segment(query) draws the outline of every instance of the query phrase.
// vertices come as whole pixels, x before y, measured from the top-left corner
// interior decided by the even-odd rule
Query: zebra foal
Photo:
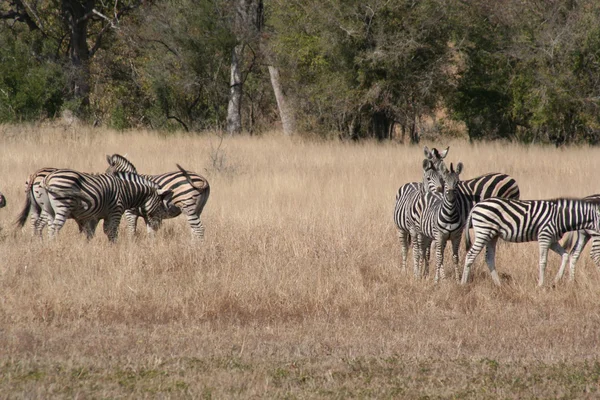
[[[461,284],[467,284],[471,267],[479,253],[486,247],[486,262],[489,269],[494,283],[499,286],[500,280],[495,267],[495,254],[498,237],[510,242],[522,242],[539,241],[539,271],[538,286],[542,286],[544,282],[544,277],[547,260],[548,248],[561,256],[561,267],[554,281],[560,278],[559,273],[563,271],[568,260],[568,255],[558,242],[566,232],[588,229],[597,231],[599,227],[599,202],[565,198],[550,200],[519,200],[495,198],[479,202],[472,210],[468,218],[467,227],[472,224],[474,235],[472,245],[468,229],[465,229],[465,241],[468,251],[465,260]]]
[[[167,190],[171,190],[173,194],[171,202],[172,205],[164,219],[176,217],[183,213],[186,217],[192,233],[192,238],[197,239],[203,239],[205,229],[200,218],[202,211],[206,204],[210,194],[210,186],[207,180],[203,176],[184,169],[177,163],[178,171],[154,175],[143,174],[139,175],[157,184],[162,189]],[[109,173],[120,171],[137,173],[135,166],[126,158],[118,154],[114,154],[110,156],[106,155],[109,166],[105,172]],[[136,209],[128,209],[125,214],[130,232],[136,233],[137,217],[143,216]]]
[[[56,236],[68,218],[74,218],[89,240],[94,236],[96,225],[100,219],[104,219],[103,230],[112,243],[116,240],[118,233],[118,228],[121,217],[125,210],[134,208],[139,209],[142,214],[147,217],[153,227],[157,227],[161,220],[167,213],[172,192],[158,188],[156,184],[136,174],[126,173],[102,174],[88,174],[66,169],[58,169],[45,176],[39,188],[46,196],[41,202],[44,210],[48,216],[50,238]]]

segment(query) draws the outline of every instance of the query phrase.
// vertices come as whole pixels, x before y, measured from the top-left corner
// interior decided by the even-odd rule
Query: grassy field
[[[475,265],[472,283],[462,288],[450,278],[435,286],[431,280],[417,281],[400,269],[400,248],[392,218],[396,192],[402,183],[421,180],[422,148],[390,143],[349,144],[288,139],[276,135],[226,138],[220,146],[217,135],[162,135],[141,131],[124,133],[76,127],[28,127],[0,126],[0,188],[9,202],[0,215],[0,397],[19,398],[156,398],[595,398],[599,397],[600,277],[586,250],[578,266],[576,283],[537,288],[537,244],[499,244],[496,264],[505,286],[494,288],[481,255]],[[24,184],[28,174],[45,165],[100,172],[106,169],[105,154],[125,153],[141,172],[156,173],[175,170],[175,162],[208,178],[212,191],[203,215],[207,239],[194,245],[184,217],[166,221],[154,241],[142,230],[136,239],[127,237],[123,222],[118,243],[111,246],[99,228],[97,237],[87,243],[70,220],[54,243],[31,238],[31,228],[15,229],[14,222],[24,202]],[[507,172],[518,180],[523,198],[531,199],[586,195],[600,192],[595,176],[600,164],[597,148],[560,148],[454,142],[426,144],[451,147],[447,161],[464,162],[464,179],[493,171]],[[551,252],[546,278],[554,278],[560,258]],[[451,277],[451,262],[445,267]]]

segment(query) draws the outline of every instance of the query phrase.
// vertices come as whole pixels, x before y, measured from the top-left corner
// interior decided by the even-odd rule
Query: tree
[[[230,90],[227,117],[227,132],[231,134],[242,132],[242,121],[241,110],[244,80],[244,74],[243,67],[245,59],[245,53],[248,46],[258,43],[258,35],[261,28],[263,17],[263,5],[262,0],[233,0],[234,2],[232,30],[236,38],[237,42],[231,51],[230,78]],[[249,69],[246,74],[250,72]]]
[[[124,1],[112,0],[105,1],[89,0],[33,0],[27,3],[22,0],[11,0],[0,13],[0,18],[11,23],[23,22],[32,30],[41,31],[44,37],[52,39],[58,53],[62,53],[67,59],[67,75],[69,83],[70,97],[73,108],[80,114],[86,114],[88,110],[91,83],[90,68],[90,60],[101,47],[102,41],[111,28],[116,28],[122,17],[142,4],[143,0],[128,0]],[[88,43],[90,39],[93,44],[91,49]]]

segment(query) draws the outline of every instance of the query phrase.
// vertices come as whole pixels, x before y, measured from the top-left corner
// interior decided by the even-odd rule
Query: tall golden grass
[[[0,190],[7,196],[8,206],[0,211],[0,392],[26,397],[320,397],[582,397],[594,395],[600,376],[597,347],[600,330],[600,275],[586,253],[580,260],[575,283],[537,289],[538,244],[500,244],[496,263],[505,283],[501,289],[493,286],[482,256],[476,262],[473,282],[463,288],[449,278],[436,286],[431,280],[416,280],[401,270],[400,249],[392,217],[396,192],[403,183],[421,180],[422,147],[370,142],[351,144],[285,138],[276,132],[259,137],[225,137],[221,145],[218,135],[160,134],[144,131],[120,132],[82,127],[4,126],[0,128]],[[202,217],[207,230],[204,243],[193,244],[185,217],[165,221],[155,240],[148,238],[142,226],[138,238],[128,238],[123,225],[118,243],[111,245],[101,231],[88,243],[70,220],[54,242],[32,238],[30,226],[19,231],[13,224],[23,204],[25,179],[37,168],[49,166],[101,172],[106,168],[105,154],[124,153],[142,173],[157,173],[175,170],[175,162],[208,178],[212,191]],[[519,182],[522,198],[532,199],[587,195],[600,192],[594,176],[600,163],[597,149],[587,147],[560,149],[549,147],[455,142],[426,144],[439,147],[450,145],[448,160],[465,163],[463,179],[494,171],[509,173]],[[546,276],[551,279],[559,266],[559,257],[551,253]],[[451,261],[445,263],[450,276]]]

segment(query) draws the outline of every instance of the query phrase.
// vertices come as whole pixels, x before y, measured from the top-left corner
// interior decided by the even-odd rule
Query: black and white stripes
[[[48,216],[49,232],[51,237],[55,236],[65,223],[67,218],[73,218],[90,239],[93,235],[97,224],[100,219],[104,219],[104,231],[111,241],[116,240],[120,219],[126,209],[138,208],[142,214],[150,216],[151,225],[156,226],[166,214],[168,209],[168,202],[172,194],[171,190],[162,190],[154,183],[136,174],[128,173],[102,174],[88,174],[66,169],[58,169],[48,174],[43,180],[40,186],[40,190],[46,192],[46,198],[40,199],[41,206]]]
[[[485,246],[487,250],[486,261],[494,283],[500,286],[500,280],[495,267],[495,252],[498,237],[510,242],[521,242],[538,241],[540,254],[539,261],[539,272],[538,285],[542,286],[544,282],[544,276],[547,260],[548,249],[552,250],[562,257],[561,269],[555,280],[558,280],[567,263],[568,255],[558,242],[566,232],[585,230],[589,229],[598,231],[599,225],[598,202],[575,199],[533,200],[528,201],[496,198],[482,201],[473,208],[466,224],[472,224],[474,235],[472,247],[468,230],[465,229],[466,245],[470,248],[466,256],[462,279],[463,284],[467,283],[471,267],[475,259]]]
[[[167,190],[172,190],[173,194],[172,205],[166,218],[173,218],[183,213],[186,217],[190,226],[193,238],[202,239],[204,235],[204,227],[200,218],[202,212],[210,194],[210,186],[205,178],[195,173],[186,170],[177,164],[179,171],[170,172],[157,175],[140,175],[155,183],[161,188]],[[114,154],[106,157],[109,165],[107,173],[118,171],[137,172],[135,166],[126,158],[118,154]],[[134,232],[139,214],[135,209],[126,211],[126,217],[129,229]]]

